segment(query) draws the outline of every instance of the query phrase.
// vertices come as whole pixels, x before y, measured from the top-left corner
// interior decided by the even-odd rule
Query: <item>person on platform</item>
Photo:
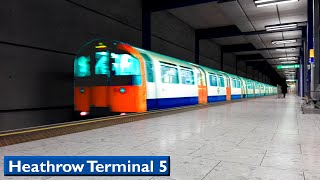
[[[281,86],[277,84],[277,98],[281,98],[282,90],[281,91]]]
[[[283,96],[283,98],[285,98],[287,91],[287,85],[283,85],[281,88]]]

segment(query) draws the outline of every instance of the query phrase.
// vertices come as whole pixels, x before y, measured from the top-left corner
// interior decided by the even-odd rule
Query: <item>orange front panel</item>
[[[110,107],[112,112],[146,112],[147,109],[146,104],[146,91],[145,87],[141,86],[111,86],[109,91],[110,93]],[[125,88],[124,89],[125,92],[121,92],[121,88]]]
[[[104,86],[93,86],[95,87],[91,87],[91,104],[95,107],[108,107],[109,105],[109,101],[108,88],[110,87]]]
[[[226,87],[226,97],[227,101],[230,101],[231,99],[231,88],[230,87]]]
[[[125,44],[119,44],[118,43],[117,48],[128,52],[139,60],[140,63],[142,83],[140,86],[113,86],[109,87],[110,103],[110,107],[112,112],[145,112],[147,111],[146,94],[146,76],[144,60],[142,56],[139,52],[129,45]],[[125,88],[125,92],[124,93],[120,91],[120,88]]]
[[[91,95],[90,88],[88,87],[75,87],[74,90],[74,101],[75,109],[76,111],[80,111],[89,112],[90,106]]]

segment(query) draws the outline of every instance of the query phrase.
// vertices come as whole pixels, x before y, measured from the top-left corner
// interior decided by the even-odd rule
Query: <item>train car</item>
[[[146,87],[147,91],[147,110],[158,109],[190,105],[207,103],[207,84],[206,75],[203,69],[190,63],[174,58],[138,48],[134,48],[142,55],[146,61],[147,81]]]
[[[199,104],[203,104],[221,101],[227,101],[250,97],[255,97],[255,94],[266,94],[258,88],[258,82],[221,71],[194,64],[186,61],[149,51],[120,42],[97,39],[84,45],[78,52],[74,62],[74,98],[75,112],[82,116],[99,114],[102,115],[106,112],[128,113],[131,112],[145,112],[151,110],[185,106]]]
[[[261,87],[263,87],[261,82],[256,81],[256,87],[258,91],[257,97],[262,96],[264,95],[263,88]]]
[[[254,84],[255,84],[253,80],[249,79],[246,79],[247,91],[247,96],[248,98],[252,98],[255,97],[255,91]]]
[[[229,73],[225,73],[229,78],[231,89],[231,100],[241,99],[242,95],[241,86],[241,81],[239,77],[239,76],[234,75]]]
[[[267,91],[267,95],[271,95],[270,86],[269,84],[266,84]]]
[[[242,98],[249,98],[247,97],[248,93],[248,89],[247,82],[246,78],[240,77],[239,77],[241,84],[241,90]]]
[[[254,97],[259,97],[260,95],[260,91],[259,82],[258,82],[254,80],[253,79],[254,89]]]
[[[261,83],[262,88],[261,86],[263,95],[264,96],[268,95],[266,93],[266,84],[265,83]]]
[[[224,101],[228,100],[227,96],[228,88],[228,84],[226,80],[227,80],[225,74],[223,74],[223,72],[216,70],[204,67],[200,67],[205,71],[208,87],[207,85],[208,91],[208,96],[207,98],[209,103],[212,102],[217,102]]]

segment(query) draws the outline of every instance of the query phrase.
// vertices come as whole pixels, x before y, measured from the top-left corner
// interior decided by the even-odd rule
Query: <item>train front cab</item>
[[[117,42],[111,42],[100,40],[93,40],[85,45],[79,52],[76,57],[74,64],[74,98],[75,112],[79,113],[81,116],[88,115],[104,115],[110,112],[146,112],[146,92],[145,71],[143,59],[139,52],[134,49],[129,45]]]

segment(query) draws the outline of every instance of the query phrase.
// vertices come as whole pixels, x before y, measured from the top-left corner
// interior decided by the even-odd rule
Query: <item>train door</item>
[[[245,88],[244,86],[245,92],[245,98],[248,98],[249,92],[248,83],[249,82],[244,80],[244,84]]]
[[[157,68],[155,68],[155,64],[151,58],[147,55],[143,53],[141,53],[142,57],[144,58],[146,73],[146,78],[147,100],[147,110],[150,110],[157,109],[158,105],[157,98],[157,89],[160,87],[157,87],[159,83],[156,83],[155,73]]]
[[[198,87],[198,103],[201,104],[206,104],[208,100],[208,93],[206,81],[206,75],[203,69],[199,68],[201,67],[193,66],[197,69]]]
[[[231,100],[231,89],[230,78],[229,77],[225,75],[227,83],[226,88],[226,100],[229,101]]]

